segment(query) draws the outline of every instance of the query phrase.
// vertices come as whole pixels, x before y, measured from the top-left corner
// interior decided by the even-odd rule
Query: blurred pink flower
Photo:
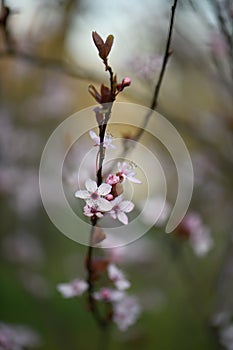
[[[3,350],[22,350],[36,347],[40,346],[41,341],[39,336],[35,331],[28,327],[21,325],[13,325],[2,323],[0,323],[0,349]]]
[[[93,296],[96,300],[109,302],[114,303],[120,301],[124,296],[124,292],[122,291],[116,290],[109,288],[103,288],[93,294]]]
[[[57,284],[57,290],[61,293],[64,298],[71,298],[73,297],[82,295],[88,288],[88,283],[85,281],[80,279],[76,279],[68,283]]]
[[[120,331],[125,331],[129,328],[128,327],[134,324],[138,318],[140,314],[141,310],[141,308],[136,298],[134,297],[127,296],[121,300],[113,305],[114,307],[113,321],[115,322],[118,327]]]
[[[123,273],[116,265],[112,264],[110,264],[107,269],[108,271],[108,275],[110,280],[114,283],[115,287],[119,290],[124,290],[129,288],[130,286],[130,282],[126,279],[124,274]]]
[[[191,246],[197,256],[203,256],[205,255],[210,251],[213,246],[213,240],[210,234],[210,232],[209,228],[204,225],[201,218],[199,214],[194,212],[189,212],[184,218],[180,224],[177,230],[177,234],[184,237],[188,238]]]

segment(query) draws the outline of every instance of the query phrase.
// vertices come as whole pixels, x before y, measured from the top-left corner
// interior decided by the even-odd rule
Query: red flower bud
[[[121,90],[122,92],[124,88],[130,86],[131,82],[131,79],[129,77],[125,77],[122,81],[121,84],[117,84],[117,89],[120,93]]]

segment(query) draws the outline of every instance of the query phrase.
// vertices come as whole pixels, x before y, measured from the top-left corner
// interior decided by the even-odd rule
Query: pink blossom
[[[113,148],[111,149],[117,148],[113,145],[112,144],[112,138],[109,134],[105,135],[103,145],[104,148],[108,149]],[[100,138],[95,132],[91,130],[89,133],[89,134],[91,138],[95,143],[98,147],[100,144]]]
[[[141,181],[135,178],[135,172],[133,171],[131,166],[126,162],[118,162],[118,171],[117,176],[124,178],[123,179],[123,183],[126,179],[129,180],[131,182],[139,184],[141,183]]]
[[[110,211],[110,215],[113,219],[117,219],[121,222],[126,225],[128,224],[128,218],[126,214],[124,213],[128,213],[132,211],[134,207],[134,204],[130,201],[126,200],[122,200],[122,196],[118,196],[111,202],[112,206],[112,210]]]
[[[3,323],[0,323],[0,349],[3,350],[22,350],[27,348],[36,347],[40,345],[40,339],[37,333],[29,328],[23,325],[11,325]]]
[[[130,287],[130,283],[125,277],[125,276],[121,270],[116,267],[116,265],[112,264],[111,263],[108,267],[108,275],[110,279],[115,285],[117,289],[122,290],[128,289]]]
[[[186,235],[188,238],[192,248],[194,251],[198,256],[202,256],[206,255],[213,246],[213,241],[211,237],[209,228],[204,225],[200,216],[200,215],[194,212],[190,212],[192,213],[187,214],[180,225],[179,232],[180,230],[181,234]]]
[[[76,279],[68,283],[57,284],[57,290],[61,293],[64,298],[71,298],[73,297],[82,295],[88,288],[88,283],[85,281],[80,279]]]
[[[87,205],[97,211],[99,211],[103,212],[108,211],[112,209],[112,205],[109,201],[104,198],[106,195],[110,193],[111,189],[111,185],[104,183],[103,183],[98,187],[96,182],[90,179],[87,179],[85,183],[87,190],[79,190],[75,193],[75,197],[80,198],[85,200]],[[84,215],[87,215],[88,211],[86,207],[86,214]]]
[[[141,308],[137,301],[135,297],[131,297],[127,296],[115,304],[114,305],[114,309],[113,320],[121,331],[125,331],[129,328],[128,327],[134,324],[138,318],[141,311]]]
[[[120,180],[119,176],[113,174],[109,174],[106,180],[106,183],[112,185],[114,185],[120,182]]]
[[[122,291],[116,290],[109,288],[103,288],[93,294],[93,296],[96,300],[103,301],[112,302],[112,303],[120,301],[124,296],[124,292]]]

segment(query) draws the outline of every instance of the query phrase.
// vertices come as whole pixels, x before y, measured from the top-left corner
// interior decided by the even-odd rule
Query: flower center
[[[96,192],[95,192],[91,194],[90,198],[93,200],[97,200],[99,197],[98,193]]]

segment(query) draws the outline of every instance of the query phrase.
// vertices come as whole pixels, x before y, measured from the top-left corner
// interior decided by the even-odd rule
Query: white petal
[[[71,285],[67,283],[68,284],[63,283],[65,284],[58,284],[57,286],[57,290],[61,293],[64,298],[70,298],[74,296],[74,294],[73,289]]]
[[[123,278],[123,273],[119,270],[115,264],[109,264],[107,269],[109,278],[112,280],[121,279]]]
[[[110,184],[102,183],[99,187],[97,191],[99,195],[104,196],[110,193],[112,186]]]
[[[97,206],[98,204],[98,209],[101,211],[109,211],[112,209],[112,205],[111,202],[110,202],[103,198],[99,198],[96,202]]]
[[[87,205],[91,208],[96,208],[97,207],[97,203],[96,200],[91,199],[87,199],[86,202]]]
[[[115,205],[116,206],[120,204],[122,200],[123,196],[121,195],[116,197],[111,201],[113,207],[113,209]]]
[[[116,213],[112,211],[111,213],[110,211],[110,214],[111,218],[115,220],[117,218]]]
[[[127,176],[127,179],[131,182],[138,184],[139,184],[143,183],[138,179],[134,178],[133,176],[131,177],[132,176]]]
[[[129,288],[130,286],[130,282],[124,279],[117,281],[115,283],[116,288],[120,290],[124,290]]]
[[[119,221],[126,225],[128,224],[128,218],[124,212],[118,212],[117,217]]]
[[[85,183],[85,185],[88,191],[92,193],[96,191],[97,190],[97,186],[96,182],[90,179],[87,179]]]
[[[134,204],[130,201],[122,201],[119,205],[120,210],[127,213],[132,211],[134,207]]]
[[[89,133],[90,136],[93,141],[98,145],[100,144],[100,139],[95,132],[91,130]]]
[[[75,197],[83,199],[88,199],[90,196],[89,192],[85,190],[80,190],[75,193]]]

